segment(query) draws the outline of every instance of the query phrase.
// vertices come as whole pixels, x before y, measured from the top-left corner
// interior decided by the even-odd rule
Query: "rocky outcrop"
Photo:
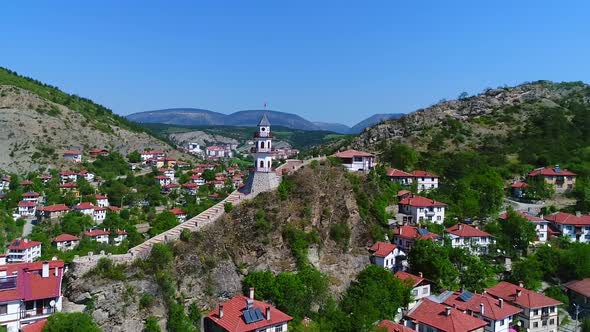
[[[421,131],[438,125],[443,121],[450,118],[463,121],[489,114],[513,106],[531,102],[540,102],[547,106],[556,106],[555,101],[587,88],[587,85],[581,84],[562,85],[544,81],[534,82],[508,88],[489,89],[478,95],[457,100],[445,101],[424,109],[420,109],[397,120],[387,121],[367,129],[353,141],[352,146],[359,149],[371,149],[376,144],[383,141],[398,139],[404,141],[410,141],[418,136]]]

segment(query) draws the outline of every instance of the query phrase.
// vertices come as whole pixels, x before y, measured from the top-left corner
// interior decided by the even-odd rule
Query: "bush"
[[[93,322],[92,318],[88,315],[84,313],[55,313],[48,318],[47,323],[43,329],[44,332],[76,332],[80,331],[91,332],[101,332],[100,328]]]
[[[230,213],[233,209],[234,208],[232,203],[230,202],[228,202],[224,204],[224,209],[225,213]]]
[[[144,293],[141,297],[139,303],[139,308],[142,309],[148,308],[152,306],[155,300],[154,296],[150,294],[146,293]]]
[[[104,257],[100,258],[95,268],[86,273],[84,277],[89,277],[94,275],[98,275],[105,278],[113,280],[117,280],[122,281],[127,279],[125,272],[125,265],[121,264],[115,264],[109,259]]]
[[[153,316],[149,316],[146,320],[146,323],[145,321],[143,332],[161,332],[161,329],[158,323],[158,322],[157,318]]]
[[[351,231],[347,223],[343,222],[343,223],[332,224],[330,228],[330,238],[336,242],[337,244],[341,246],[343,250],[347,248],[349,240],[351,235]]]

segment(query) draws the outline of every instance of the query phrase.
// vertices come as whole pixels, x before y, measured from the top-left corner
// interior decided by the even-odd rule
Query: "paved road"
[[[536,204],[528,203],[524,203],[508,199],[506,199],[505,202],[505,206],[509,206],[508,205],[512,206],[515,210],[520,211],[529,211],[534,214],[538,214],[541,208],[545,206],[545,204],[544,203]],[[506,212],[505,211],[505,210],[501,212],[502,213]]]
[[[33,227],[32,221],[36,219],[32,218],[27,218],[26,220],[25,218],[25,223],[23,229],[23,238],[28,236],[32,231]]]

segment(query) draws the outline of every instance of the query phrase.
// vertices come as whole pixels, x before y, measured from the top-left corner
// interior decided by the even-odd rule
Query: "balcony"
[[[435,211],[433,210],[426,210],[425,214],[427,214],[425,215],[431,217],[435,215]]]
[[[259,132],[255,132],[254,137],[257,138],[273,138],[273,136],[272,132],[262,133]]]

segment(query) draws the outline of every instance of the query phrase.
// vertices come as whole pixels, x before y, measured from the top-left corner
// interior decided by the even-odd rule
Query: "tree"
[[[408,256],[409,263],[411,268],[411,272],[417,274],[421,272],[436,283],[439,288],[454,289],[458,287],[459,271],[449,259],[449,249],[434,242],[429,240],[419,240],[414,245]]]
[[[464,91],[465,92],[461,92],[458,97],[459,100],[463,100],[468,98],[469,96],[469,94],[468,93]]]
[[[507,215],[505,219],[500,221],[498,229],[499,234],[496,234],[500,248],[504,250],[509,254],[513,255],[517,253],[525,254],[529,245],[537,236],[535,228],[535,224],[523,217],[510,208],[507,212]]]
[[[161,332],[161,329],[158,323],[158,322],[157,318],[153,316],[149,316],[146,320],[146,323],[145,321],[143,332]]]
[[[48,317],[47,323],[43,329],[43,332],[76,332],[80,331],[93,332],[99,332],[101,331],[97,324],[93,322],[92,318],[88,315],[84,313],[56,313]]]
[[[510,279],[512,282],[517,284],[522,281],[525,287],[531,289],[539,289],[541,285],[542,275],[540,264],[534,256],[532,256],[525,259],[518,261],[512,265],[512,273]]]
[[[161,243],[157,243],[152,247],[149,258],[149,262],[154,270],[164,270],[169,267],[173,260],[174,256],[172,250],[165,244]]]
[[[130,153],[126,156],[129,162],[132,163],[136,163],[141,162],[141,157],[140,153],[136,150],[134,150],[134,151]]]
[[[154,236],[172,228],[179,224],[177,217],[172,213],[168,211],[163,211],[165,212],[160,213],[151,224],[151,227],[149,231],[150,236]]]
[[[195,327],[199,328],[201,325],[201,321],[202,315],[200,310],[196,302],[194,302],[189,305],[188,314],[188,316],[194,327]]]
[[[418,157],[415,151],[409,146],[405,144],[395,143],[390,143],[386,148],[381,155],[382,160],[392,165],[393,167],[404,170],[408,170],[413,169],[418,161]]]
[[[202,173],[202,175],[203,179],[208,182],[214,180],[216,175],[215,171],[208,169]]]

